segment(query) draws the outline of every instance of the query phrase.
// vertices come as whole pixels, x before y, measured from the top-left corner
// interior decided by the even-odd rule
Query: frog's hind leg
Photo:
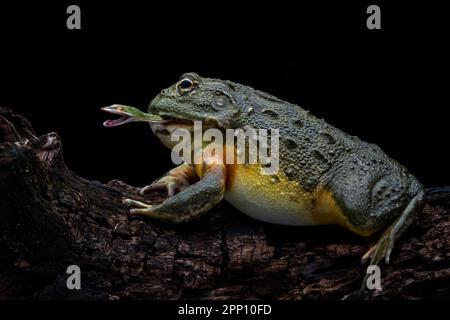
[[[370,265],[378,265],[384,257],[386,265],[390,263],[390,256],[395,243],[405,231],[415,220],[421,212],[424,195],[424,190],[420,190],[412,199],[405,208],[397,219],[385,230],[376,244],[366,252],[362,259],[364,265],[370,258]],[[366,275],[361,288],[364,291],[369,274],[366,274]]]
[[[370,264],[376,265],[384,258],[386,264],[389,264],[391,254],[395,241],[400,238],[406,229],[413,223],[420,212],[422,207],[424,193],[421,189],[417,195],[415,195],[399,216],[383,233],[375,246],[368,250],[362,259],[364,263],[370,258]]]

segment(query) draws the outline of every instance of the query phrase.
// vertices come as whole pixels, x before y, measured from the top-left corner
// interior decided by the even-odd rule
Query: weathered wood
[[[124,196],[152,202],[163,201],[165,193],[153,193],[143,198],[137,195],[136,189],[119,181],[112,181],[107,184],[80,178],[68,169],[64,162],[60,138],[55,132],[37,137],[28,121],[7,109],[0,110],[0,298],[73,299],[173,299],[188,298],[211,299],[249,298],[288,299],[340,299],[360,288],[364,270],[359,260],[374,239],[364,239],[338,227],[284,227],[265,224],[251,219],[240,213],[224,202],[198,221],[184,225],[171,225],[139,217],[131,217],[122,202]],[[351,298],[377,299],[396,298],[450,298],[450,188],[430,189],[422,218],[396,246],[390,265],[382,267],[382,290],[350,295]],[[66,267],[72,264],[80,266],[82,273],[82,290],[68,290],[66,286]]]

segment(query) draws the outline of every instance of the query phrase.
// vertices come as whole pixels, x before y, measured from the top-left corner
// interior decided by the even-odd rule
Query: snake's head
[[[117,104],[101,108],[104,111],[108,113],[121,116],[120,118],[112,120],[107,120],[102,124],[106,127],[110,127],[117,126],[130,122],[139,122],[137,121],[146,122],[154,122],[159,123],[165,121],[160,117],[155,115],[151,115],[143,112],[136,108],[129,106]]]

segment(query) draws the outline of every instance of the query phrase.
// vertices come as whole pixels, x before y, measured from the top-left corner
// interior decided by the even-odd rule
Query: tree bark
[[[64,162],[61,141],[56,132],[37,137],[28,121],[4,107],[0,113],[0,299],[266,299],[340,299],[347,295],[354,299],[423,298],[450,298],[450,187],[429,189],[422,217],[397,244],[389,266],[382,265],[382,289],[358,293],[365,271],[359,260],[376,238],[364,239],[338,227],[286,227],[266,224],[251,219],[223,202],[202,218],[186,225],[172,225],[140,217],[129,216],[127,207],[122,204],[123,196],[151,202],[161,202],[167,194],[155,192],[144,197],[139,196],[135,188],[120,181],[112,181],[106,184],[81,178],[69,170]],[[69,290],[65,284],[69,275],[65,272],[69,265],[78,265],[81,270],[81,290]]]

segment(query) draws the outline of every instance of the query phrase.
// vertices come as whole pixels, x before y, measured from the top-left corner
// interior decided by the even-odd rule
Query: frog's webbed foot
[[[148,192],[158,190],[166,190],[168,194],[168,197],[171,197],[177,193],[178,193],[189,187],[191,181],[195,179],[196,175],[193,169],[193,167],[187,164],[183,164],[171,170],[165,175],[155,181],[151,184],[139,189],[139,194],[143,195]]]
[[[173,216],[164,212],[164,210],[161,211],[161,205],[152,205],[144,203],[143,202],[131,199],[123,199],[123,203],[131,207],[130,212],[129,210],[130,215],[138,215],[150,217],[169,222],[179,222],[176,216]]]
[[[123,203],[131,207],[130,212],[129,210],[130,215],[143,216],[157,219],[163,221],[171,223],[180,223],[189,221],[198,216],[200,212],[196,211],[183,212],[175,210],[171,206],[164,202],[162,204],[152,205],[141,202],[136,200],[130,199],[124,199]],[[174,199],[173,197],[167,200]]]
[[[147,213],[151,212],[152,208],[156,206],[144,203],[143,202],[131,199],[125,199],[124,198],[123,203],[133,208],[130,209],[130,214],[135,215],[133,214],[138,214],[147,215]]]
[[[139,194],[143,195],[148,192],[158,190],[166,190],[169,198],[177,193],[182,191],[189,186],[189,181],[188,181],[182,177],[177,177],[170,175],[168,175],[158,179],[151,184],[139,189]]]
[[[370,265],[376,265],[384,258],[386,264],[389,264],[390,258],[391,253],[394,246],[395,240],[395,235],[392,231],[392,226],[390,226],[382,235],[376,244],[371,247],[364,255],[361,260],[362,264],[366,264],[370,260]]]
[[[414,221],[417,216],[420,212],[422,201],[425,193],[421,190],[409,203],[398,218],[384,231],[377,243],[366,252],[362,258],[362,263],[365,264],[370,258],[370,265],[377,265],[384,259],[386,264],[389,264],[391,255],[395,242]],[[362,285],[362,290],[366,289],[366,283],[369,275],[367,273]]]

